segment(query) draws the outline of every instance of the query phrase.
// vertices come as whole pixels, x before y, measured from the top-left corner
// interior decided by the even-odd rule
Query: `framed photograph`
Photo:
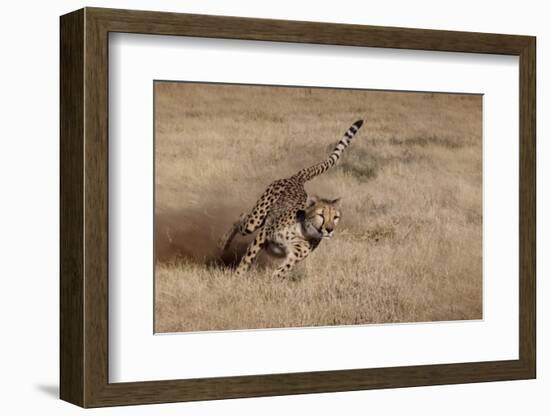
[[[536,377],[535,288],[535,109],[535,37],[91,8],[61,16],[61,213],[60,398],[83,407],[92,407],[526,379]]]

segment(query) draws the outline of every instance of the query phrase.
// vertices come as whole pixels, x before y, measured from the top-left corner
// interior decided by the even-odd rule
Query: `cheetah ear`
[[[335,199],[330,201],[330,204],[333,205],[338,206],[340,205],[341,197],[339,197]]]
[[[305,220],[306,216],[306,212],[303,210],[298,210],[296,214],[296,218],[298,222],[303,222]]]
[[[316,204],[319,200],[319,197],[316,195],[311,195],[313,196],[309,196],[307,203],[307,208],[309,208]]]

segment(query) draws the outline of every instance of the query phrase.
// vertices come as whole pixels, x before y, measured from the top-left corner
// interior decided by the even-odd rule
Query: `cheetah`
[[[261,196],[249,214],[242,214],[239,220],[221,239],[220,246],[223,253],[227,250],[236,234],[247,235],[259,230],[236,269],[236,275],[244,275],[262,249],[282,253],[285,258],[282,263],[274,272],[274,277],[282,278],[288,275],[295,264],[303,260],[317,247],[321,240],[331,238],[341,213],[337,207],[338,200],[309,198],[303,185],[308,181],[325,172],[336,164],[344,151],[363,124],[363,120],[358,120],[350,126],[327,159],[310,167],[302,169],[291,177],[277,180],[270,184]]]

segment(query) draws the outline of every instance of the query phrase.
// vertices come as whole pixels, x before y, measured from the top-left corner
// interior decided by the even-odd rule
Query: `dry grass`
[[[186,84],[178,83],[156,83],[156,249],[155,312],[156,332],[160,332],[477,319],[482,316],[482,118],[481,97],[461,95]],[[250,208],[264,188],[274,179],[289,176],[299,169],[322,160],[348,126],[359,117],[367,121],[337,167],[307,184],[308,192],[328,197],[342,197],[342,220],[332,240],[322,242],[318,249],[297,268],[292,279],[283,281],[270,279],[270,267],[253,269],[245,279],[236,279],[231,270],[217,262],[216,241],[241,212]],[[244,248],[245,240],[236,245]]]

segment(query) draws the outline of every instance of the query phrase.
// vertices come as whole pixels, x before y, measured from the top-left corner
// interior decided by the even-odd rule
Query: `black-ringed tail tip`
[[[353,138],[359,130],[364,121],[362,120],[357,120],[347,129],[338,143],[337,143],[332,152],[327,159],[307,168],[301,170],[291,177],[302,182],[308,181],[329,169],[337,163],[345,149],[350,145]]]

